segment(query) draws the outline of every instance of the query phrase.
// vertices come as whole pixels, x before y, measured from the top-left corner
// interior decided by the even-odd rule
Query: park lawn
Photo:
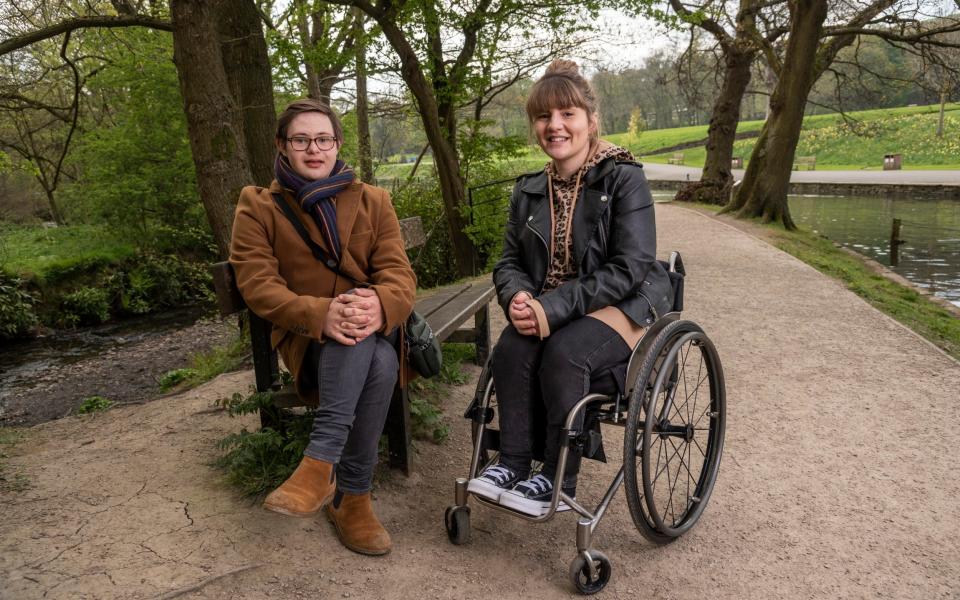
[[[955,136],[945,136],[938,140],[934,135],[939,105],[932,105],[858,111],[847,113],[849,118],[862,122],[862,135],[856,135],[850,131],[839,114],[813,115],[805,118],[797,156],[817,156],[817,167],[855,169],[882,164],[884,154],[898,152],[904,154],[904,168],[923,166],[930,168],[947,168],[957,164],[960,148]],[[628,133],[611,134],[603,138],[628,149],[649,162],[664,163],[673,156],[672,152],[652,156],[647,153],[666,147],[701,140],[707,138],[707,125],[645,131],[638,136]],[[685,166],[702,167],[706,152],[701,148],[690,148],[683,150]],[[956,131],[960,124],[960,104],[947,104],[947,131]],[[749,157],[755,141],[751,138],[734,143],[734,156]],[[759,132],[764,121],[742,121],[737,128],[738,132]]]
[[[954,135],[938,139],[933,135],[940,105],[920,106],[865,110],[847,113],[848,118],[861,122],[864,135],[855,135],[844,123],[843,117],[836,113],[807,116],[804,120],[804,127],[796,156],[817,156],[817,170],[842,170],[881,169],[884,154],[898,152],[904,155],[904,169],[960,169],[960,136]],[[706,139],[707,125],[646,131],[638,136],[628,133],[614,133],[602,137],[629,150],[644,162],[667,164],[674,152],[649,155],[657,149]],[[511,159],[507,174],[516,175],[540,170],[548,160],[537,145],[531,144],[520,158]],[[383,164],[377,168],[376,177],[381,181],[407,177],[413,163]],[[685,166],[702,168],[705,160],[705,147],[683,149]],[[953,132],[960,130],[960,104],[947,104],[947,130]],[[755,142],[755,137],[735,142],[734,155],[748,159]],[[764,120],[739,122],[738,132],[760,132]],[[425,157],[419,169],[432,168],[432,158]]]
[[[0,267],[15,274],[44,280],[54,275],[95,264],[114,264],[136,253],[135,245],[116,239],[105,225],[76,225],[53,228],[45,228],[39,225],[7,225],[0,226]]]
[[[855,114],[865,118],[860,125],[859,134],[855,133],[835,115],[817,115],[817,126],[803,130],[796,151],[796,156],[816,156],[816,170],[844,170],[881,169],[884,153],[903,153],[903,169],[960,169],[960,136],[950,134],[938,139],[935,133],[938,116],[936,112],[929,113],[905,112],[900,108],[885,113],[878,111],[864,111]],[[683,150],[685,166],[702,167],[705,160],[705,148],[699,147]],[[748,159],[756,142],[754,138],[736,141],[733,154]],[[960,131],[960,107],[945,113],[945,129],[950,132]],[[643,156],[642,161],[657,163],[667,163],[674,153],[670,152],[657,155]],[[836,121],[829,125],[822,117],[831,117]]]

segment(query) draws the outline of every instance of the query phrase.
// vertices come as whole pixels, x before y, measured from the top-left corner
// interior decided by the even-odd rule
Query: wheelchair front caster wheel
[[[446,509],[445,516],[445,525],[448,537],[451,542],[456,545],[462,545],[469,542],[471,530],[470,525],[470,508],[467,506],[451,506]]]
[[[601,591],[609,582],[612,572],[611,562],[605,554],[596,550],[589,550],[592,561],[593,570],[583,555],[578,555],[571,563],[569,575],[574,586],[581,593],[587,595],[594,594]]]

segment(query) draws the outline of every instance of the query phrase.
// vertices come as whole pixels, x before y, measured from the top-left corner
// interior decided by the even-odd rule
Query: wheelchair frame
[[[476,495],[474,499],[480,504],[531,522],[545,522],[553,518],[561,500],[579,515],[576,533],[576,556],[571,564],[570,577],[576,589],[585,594],[595,593],[606,587],[612,572],[611,562],[603,553],[592,548],[593,535],[614,497],[627,478],[633,485],[625,489],[635,524],[643,535],[655,543],[668,543],[691,528],[702,513],[714,485],[721,457],[725,425],[725,390],[722,369],[714,346],[696,323],[681,320],[677,310],[661,316],[649,329],[633,349],[627,367],[626,392],[612,395],[592,392],[580,399],[568,413],[564,425],[555,481],[563,481],[569,451],[589,442],[588,412],[601,423],[625,426],[623,463],[598,504],[592,511],[563,492],[561,485],[555,485],[548,511],[538,516],[529,515]],[[626,471],[628,458],[640,452],[631,462],[649,461],[651,439],[684,438],[688,447],[697,431],[709,430],[702,469],[696,487],[700,494],[688,498],[682,521],[669,524],[651,502],[655,492],[646,477],[648,464],[644,463],[644,489],[641,498],[635,472]],[[489,358],[481,374],[476,395],[464,416],[471,419],[474,442],[468,477],[455,479],[455,503],[445,511],[445,524],[450,541],[458,545],[468,542],[470,531],[467,483],[498,457],[499,447],[486,446],[487,424],[493,420],[494,410],[490,407],[494,386]],[[687,342],[697,347],[706,358],[707,374],[697,382],[709,381],[710,390],[709,427],[697,429],[695,422],[680,426],[671,425],[670,416],[679,387],[678,379],[686,365],[686,354],[681,364],[679,355]],[[678,253],[673,252],[665,265],[674,276],[676,300],[674,307],[682,310],[683,265]],[[578,429],[573,426],[582,410],[584,414],[583,426]],[[644,421],[643,437],[638,440],[641,413]],[[661,391],[666,394],[661,405],[657,403]],[[649,412],[656,407],[656,419]],[[649,356],[656,347],[657,356]],[[685,464],[689,476],[691,464]],[[486,451],[493,454],[484,460]]]

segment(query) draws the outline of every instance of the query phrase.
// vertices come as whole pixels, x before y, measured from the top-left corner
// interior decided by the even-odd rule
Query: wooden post
[[[892,222],[892,225],[890,241],[890,262],[891,266],[897,266],[899,261],[899,246],[905,242],[900,239],[901,220],[894,218]]]

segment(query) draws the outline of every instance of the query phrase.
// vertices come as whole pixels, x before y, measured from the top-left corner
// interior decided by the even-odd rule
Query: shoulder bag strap
[[[317,243],[312,240],[303,224],[297,217],[289,206],[278,193],[271,194],[274,201],[294,227],[300,236],[311,251],[315,258],[331,270],[340,276],[345,278],[352,282],[358,287],[369,287],[368,283],[360,282],[340,270],[338,262],[324,251]]]

